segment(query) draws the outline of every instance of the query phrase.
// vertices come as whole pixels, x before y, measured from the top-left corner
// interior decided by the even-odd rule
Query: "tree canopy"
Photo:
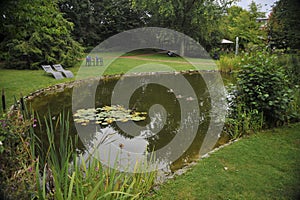
[[[107,38],[123,31],[144,26],[148,17],[147,17],[146,13],[136,8],[133,8],[130,0],[64,0],[60,0],[59,4],[60,10],[64,13],[66,18],[70,21],[74,23],[74,28],[73,33],[77,41],[78,41],[85,46],[89,46],[94,47]]]
[[[82,57],[82,47],[94,47],[109,37],[126,30],[148,26],[154,26],[168,28],[184,33],[197,41],[208,51],[218,46],[222,38],[233,40],[238,36],[243,47],[261,44],[267,40],[266,31],[261,29],[262,23],[257,23],[257,18],[264,17],[264,13],[260,12],[260,7],[253,2],[249,5],[249,10],[245,10],[239,7],[230,5],[237,0],[172,0],[168,1],[160,0],[55,0],[51,1],[43,0],[9,0],[0,4],[0,53],[0,59],[6,63],[9,68],[38,68],[42,64],[60,63],[66,66],[73,66],[77,59]],[[280,0],[274,8],[268,28],[271,41],[279,47],[289,48],[299,48],[299,24],[297,20],[299,16],[299,0]],[[185,47],[183,41],[180,47]]]
[[[273,47],[286,49],[288,48],[295,49],[299,49],[300,45],[300,25],[299,21],[300,17],[300,0],[279,0],[274,6],[269,20],[268,27],[269,31],[270,41]]]
[[[1,4],[1,17],[0,15],[1,27],[0,31],[1,39],[0,47],[1,55],[1,59],[6,61],[7,67],[20,69],[25,68],[35,69],[40,67],[41,64],[61,63],[65,66],[72,66],[77,60],[81,56],[82,48],[79,43],[72,39],[71,32],[73,24],[64,19],[55,1],[39,0],[20,0],[18,1],[10,0]]]
[[[220,32],[218,28],[219,24],[222,14],[225,10],[233,1],[227,0],[216,1],[210,0],[202,0],[198,1],[192,0],[180,0],[182,1],[174,0],[169,1],[155,0],[133,0],[133,4],[134,6],[145,10],[150,17],[148,26],[156,26],[168,28],[181,32],[191,37],[200,43],[204,47],[209,50],[220,41],[222,37]]]
[[[236,37],[239,37],[240,45],[245,48],[249,47],[253,45],[263,44],[267,39],[266,30],[262,29],[263,22],[261,23],[257,21],[257,18],[265,17],[265,13],[259,11],[260,7],[253,2],[249,5],[249,11],[237,6],[233,6],[227,9],[226,13],[222,19],[221,29],[226,39],[235,40]]]

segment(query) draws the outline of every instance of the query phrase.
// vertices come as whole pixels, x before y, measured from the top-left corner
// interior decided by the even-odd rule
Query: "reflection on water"
[[[187,80],[194,92],[194,95],[184,90],[177,90],[176,88],[180,87],[181,81],[176,81],[176,75],[172,74],[148,75],[141,76],[123,77],[121,79],[113,78],[97,81],[97,88],[95,97],[91,96],[89,90],[94,83],[92,79],[87,83],[77,86],[82,88],[82,98],[76,100],[83,103],[87,98],[95,98],[95,107],[102,107],[106,105],[111,105],[111,100],[114,94],[116,85],[119,84],[123,87],[122,90],[129,91],[130,87],[133,83],[141,83],[142,86],[137,88],[129,98],[129,104],[127,109],[131,109],[148,113],[146,120],[137,122],[130,121],[126,122],[114,122],[106,126],[93,124],[87,126],[71,123],[71,132],[74,136],[78,132],[85,134],[80,136],[81,142],[78,148],[89,153],[96,153],[95,148],[101,156],[101,160],[105,162],[112,162],[119,161],[131,163],[140,160],[144,157],[151,157],[151,152],[155,151],[155,157],[159,165],[166,165],[168,162],[168,170],[173,171],[184,166],[190,162],[199,159],[199,153],[205,136],[209,127],[210,120],[218,118],[211,115],[212,102],[206,84],[200,74],[184,74],[184,78]],[[49,107],[53,116],[57,116],[63,110],[72,111],[72,96],[73,88],[67,88],[63,91],[48,93],[46,92],[28,101],[37,112],[42,116],[48,114]],[[164,85],[160,84],[155,84],[159,80],[164,80]],[[167,84],[173,84],[166,87]],[[74,121],[71,115],[71,121]],[[173,155],[181,155],[177,157]]]

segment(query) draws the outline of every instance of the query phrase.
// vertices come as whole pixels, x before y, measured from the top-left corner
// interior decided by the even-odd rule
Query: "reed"
[[[68,116],[62,112],[55,123],[51,118],[45,119],[47,137],[49,145],[45,155],[44,161],[39,160],[36,165],[35,173],[37,182],[37,186],[36,196],[40,199],[56,199],[60,200],[71,199],[86,199],[90,200],[95,199],[137,199],[149,192],[155,182],[156,176],[156,171],[144,172],[147,171],[148,164],[143,163],[143,165],[137,163],[136,170],[132,173],[121,172],[117,170],[117,166],[110,168],[103,166],[100,161],[91,157],[84,159],[83,155],[76,153],[76,146],[78,138],[72,138],[69,134],[69,120]],[[59,133],[59,143],[58,148],[55,144],[55,131],[58,127]]]
[[[239,70],[239,67],[241,62],[241,58],[238,56],[234,56],[232,57],[228,56],[225,55],[221,56],[219,61],[217,61],[217,65],[220,72],[228,73],[233,72]]]

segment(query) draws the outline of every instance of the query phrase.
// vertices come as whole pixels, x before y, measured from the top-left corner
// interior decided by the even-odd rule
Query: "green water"
[[[122,150],[131,151],[137,153],[142,153],[154,151],[161,149],[172,142],[181,129],[184,135],[183,139],[192,140],[187,149],[180,153],[180,157],[170,163],[169,170],[174,171],[187,165],[191,162],[199,159],[201,146],[208,130],[211,119],[210,111],[212,107],[210,95],[205,81],[199,73],[183,74],[183,77],[187,80],[194,92],[194,96],[187,93],[177,94],[171,89],[160,84],[150,83],[147,84],[147,80],[156,76],[157,80],[167,80],[175,87],[181,87],[182,82],[176,80],[176,75],[172,74],[163,74],[123,77],[122,79],[116,78],[106,78],[105,80],[97,81],[97,89],[94,96],[91,96],[89,92],[89,86],[95,83],[91,80],[89,84],[81,84],[82,89],[82,93],[76,101],[81,103],[90,98],[94,98],[95,108],[111,105],[111,98],[115,91],[115,87],[117,83],[121,85],[129,80],[134,83],[144,82],[141,87],[138,87],[130,97],[128,109],[132,109],[136,111],[148,112],[151,107],[155,108],[152,114],[148,113],[146,120],[138,122],[132,122],[113,123],[105,126],[97,125],[91,127],[78,125],[73,122],[72,112],[72,101],[74,107],[74,99],[72,100],[73,87],[67,87],[52,91],[46,91],[37,96],[32,99],[27,101],[38,114],[41,118],[48,115],[50,108],[51,112],[51,118],[55,119],[63,110],[70,113],[71,126],[71,135],[77,135],[78,131],[86,133],[81,139],[78,145],[78,149],[84,151],[87,144],[96,137],[95,128],[103,134],[114,134],[114,139]],[[168,149],[157,155],[157,159],[162,162],[169,162],[168,157],[173,153],[174,149]],[[182,105],[189,107],[187,115],[182,115]],[[227,141],[227,137],[219,137],[217,145]],[[133,129],[130,132],[133,123],[142,129],[137,131]],[[42,140],[48,138],[42,133],[38,133]],[[190,136],[190,131],[197,131],[195,136]],[[185,145],[184,141],[178,145]],[[226,77],[227,82],[231,79]]]

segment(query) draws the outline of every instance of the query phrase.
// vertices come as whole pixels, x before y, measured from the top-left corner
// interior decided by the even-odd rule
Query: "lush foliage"
[[[267,38],[266,31],[260,27],[263,25],[263,22],[258,22],[257,19],[258,18],[264,17],[264,13],[259,11],[260,7],[253,2],[249,6],[249,11],[245,10],[242,8],[237,6],[233,6],[227,9],[226,15],[222,19],[222,23],[220,24],[222,32],[224,33],[224,37],[230,40],[235,41],[235,37],[239,37],[239,43],[241,48],[251,48],[255,45],[265,45]]]
[[[144,172],[148,166],[136,163],[135,173],[124,173],[117,170],[105,167],[96,159],[94,159],[90,156],[84,156],[76,151],[77,137],[74,138],[69,135],[70,130],[68,116],[63,113],[54,121],[51,116],[43,120],[30,118],[26,118],[31,115],[26,111],[17,110],[13,114],[4,118],[1,122],[2,127],[0,130],[1,145],[4,149],[1,153],[1,161],[0,170],[2,198],[17,199],[56,199],[60,200],[71,199],[86,199],[90,200],[97,199],[135,199],[139,198],[150,190],[153,185],[156,178],[156,171]],[[44,144],[34,133],[36,128],[41,129],[47,138],[47,144]],[[42,120],[45,125],[45,130],[41,125]],[[59,137],[56,137],[56,133],[59,133]]]
[[[59,3],[60,10],[64,13],[66,18],[70,21],[74,23],[74,28],[73,33],[77,41],[79,41],[82,45],[94,47],[107,38],[123,31],[139,27],[144,26],[146,22],[148,17],[145,12],[132,7],[130,0],[72,0],[74,1],[66,0],[60,0]]]
[[[220,1],[213,1],[209,0],[199,1],[190,0],[180,1],[174,0],[170,1],[152,0],[134,0],[133,2],[135,7],[144,9],[151,16],[148,25],[152,26],[156,26],[168,28],[181,32],[191,37],[200,43],[205,49],[209,51],[213,47],[223,38],[218,28],[221,16],[226,7],[230,5],[233,2],[228,0]],[[183,49],[180,55],[184,55]]]
[[[273,125],[291,120],[293,113],[290,113],[290,106],[293,99],[293,91],[290,87],[290,80],[283,66],[278,66],[276,61],[277,57],[274,55],[269,55],[265,52],[257,52],[244,58],[245,65],[243,65],[240,72],[239,71],[237,86],[237,102],[244,104],[246,109],[251,110],[257,110],[258,112],[262,112],[267,124]]]
[[[0,46],[1,57],[0,59],[6,61],[6,67],[11,68],[23,69],[26,68],[35,69],[40,68],[40,64],[47,64],[60,63],[67,67],[73,66],[81,55],[82,49],[80,45],[72,39],[70,31],[73,29],[73,24],[64,19],[55,1],[37,0],[32,1],[26,0],[17,1],[11,0],[0,5],[1,14],[0,18],[1,26],[0,33],[1,37]]]
[[[232,103],[234,102],[235,104],[230,109],[223,128],[224,133],[228,135],[230,139],[236,139],[246,135],[249,135],[257,132],[263,129],[264,124],[263,113],[259,113],[258,110],[254,109],[255,110],[250,110],[243,104],[239,102],[238,101],[238,105],[237,102],[232,101]]]
[[[240,63],[238,64],[237,81],[234,85],[228,85],[228,94],[229,110],[224,127],[224,131],[232,140],[247,134],[254,133],[266,127],[273,127],[288,122],[299,121],[300,102],[299,75],[299,57],[296,55],[292,55],[284,54],[279,57],[275,54],[270,54],[266,52],[254,52],[250,54],[247,53],[241,57]],[[223,63],[223,72],[231,68]]]
[[[272,47],[287,49],[288,48],[295,49],[299,50],[300,44],[300,26],[299,22],[300,14],[300,0],[280,0],[276,2],[274,7],[269,20],[268,27],[270,38],[270,40]]]

